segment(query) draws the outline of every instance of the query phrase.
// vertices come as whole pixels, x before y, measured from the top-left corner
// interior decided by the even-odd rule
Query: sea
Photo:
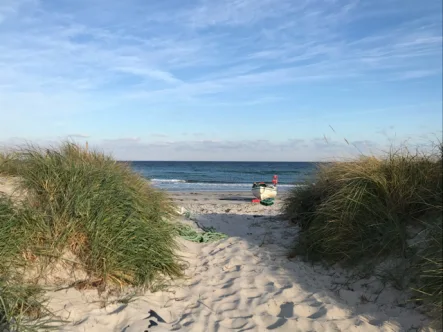
[[[170,191],[248,191],[251,189],[253,182],[262,182],[271,183],[274,175],[278,176],[278,185],[279,191],[286,191],[296,186],[302,185],[312,176],[316,163],[308,162],[193,162],[165,161],[131,161],[130,164],[133,169],[149,180],[156,187]]]

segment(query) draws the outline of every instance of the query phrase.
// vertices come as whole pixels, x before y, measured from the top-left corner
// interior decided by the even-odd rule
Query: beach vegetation
[[[300,225],[301,231],[295,245],[294,254],[302,255],[309,260],[322,260],[332,264],[337,262],[352,265],[365,265],[376,266],[377,262],[388,257],[400,257],[407,265],[407,287],[414,290],[417,298],[440,314],[442,309],[442,283],[443,273],[442,250],[442,176],[442,145],[438,144],[431,150],[412,152],[406,148],[391,151],[381,157],[371,156],[361,156],[353,160],[319,164],[313,179],[306,186],[296,187],[285,199],[283,211],[287,218]]]
[[[102,153],[83,149],[77,145],[69,142],[54,148],[47,149],[31,146],[0,156],[0,173],[4,176],[16,177],[18,188],[23,193],[19,200],[14,201],[4,196],[0,201],[0,320],[11,322],[12,317],[31,316],[28,309],[36,311],[39,289],[28,285],[38,284],[38,280],[27,280],[15,277],[27,269],[36,269],[42,271],[60,261],[82,271],[85,278],[81,281],[85,287],[95,287],[102,291],[108,287],[129,285],[154,290],[167,283],[171,279],[182,275],[183,266],[175,251],[177,247],[175,226],[170,222],[176,212],[172,203],[165,193],[154,188],[143,178],[131,170],[129,165],[118,162]],[[67,279],[67,283],[75,281]],[[43,312],[42,307],[37,310]]]

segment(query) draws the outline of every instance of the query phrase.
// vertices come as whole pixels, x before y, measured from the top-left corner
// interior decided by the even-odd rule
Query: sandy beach
[[[169,0],[90,1],[0,0],[0,332],[267,332],[443,332],[443,0]]]
[[[172,197],[183,215],[181,221],[200,227],[211,226],[228,235],[227,239],[211,243],[196,243],[180,240],[181,254],[187,263],[186,278],[175,281],[163,290],[153,293],[142,294],[130,300],[110,296],[106,299],[99,297],[96,290],[77,290],[72,288],[48,291],[49,306],[53,313],[69,322],[60,331],[88,331],[97,332],[122,331],[126,332],[187,331],[203,332],[244,331],[417,331],[428,322],[426,317],[415,309],[413,304],[407,301],[406,294],[384,285],[374,277],[364,279],[354,276],[340,268],[326,268],[308,263],[297,257],[288,260],[287,254],[299,230],[297,226],[289,223],[279,216],[280,202],[268,207],[251,203],[251,193],[173,193]],[[4,180],[2,191],[7,191]]]
[[[247,192],[177,192],[170,195],[181,213],[179,221],[191,225],[197,229],[204,227],[214,227],[217,231],[229,235],[227,239],[209,243],[194,243],[180,239],[180,254],[187,266],[185,279],[173,280],[171,284],[156,292],[139,293],[134,297],[130,290],[123,290],[123,294],[98,294],[97,290],[79,290],[67,287],[49,287],[47,293],[49,310],[68,323],[59,330],[76,332],[85,331],[99,332],[118,331],[126,332],[187,331],[203,332],[244,331],[417,331],[428,324],[428,320],[408,299],[407,294],[384,284],[375,277],[363,278],[337,267],[329,268],[305,262],[299,257],[289,259],[288,254],[300,229],[280,216],[281,196],[274,205],[268,207],[251,202],[252,196]],[[0,177],[0,192],[10,195],[14,193],[14,179]]]

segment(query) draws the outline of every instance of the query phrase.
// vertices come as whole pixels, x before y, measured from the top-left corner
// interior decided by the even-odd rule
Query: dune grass
[[[22,254],[27,242],[26,233],[20,218],[20,212],[17,211],[10,200],[6,197],[0,196],[0,301],[0,330],[10,331],[31,332],[40,329],[48,329],[56,327],[56,322],[52,320],[44,305],[44,301],[41,289],[36,286],[23,283],[23,279],[19,273],[17,273],[17,268],[25,263],[23,259]]]
[[[16,156],[14,152],[0,152],[0,175],[5,174],[14,173],[14,169],[13,168],[16,164],[14,160]]]
[[[421,246],[422,250],[419,251],[417,257],[418,258],[412,266],[412,272],[416,278],[416,282],[412,286],[415,292],[415,299],[422,301],[428,305],[430,314],[440,320],[437,324],[441,324],[441,316],[443,308],[442,304],[443,298],[443,238],[442,219],[440,215],[434,222],[428,223],[426,229],[427,235]]]
[[[13,206],[12,202],[6,197],[0,195],[0,272],[0,276],[8,272],[10,266],[16,263],[16,260],[24,246],[26,242],[25,233],[17,213]]]
[[[395,254],[410,260],[417,275],[416,285],[423,298],[441,308],[442,277],[441,240],[435,237],[438,229],[441,235],[442,191],[442,149],[439,145],[432,153],[410,152],[405,149],[393,151],[383,158],[369,157],[363,156],[353,161],[332,163],[319,166],[312,183],[294,189],[284,202],[284,214],[291,220],[300,224],[302,231],[294,252],[313,260],[320,259],[333,263],[338,262],[350,264],[357,264]],[[409,229],[419,227],[429,230],[426,239],[414,250],[408,246]]]
[[[5,198],[0,199],[0,252],[2,259],[0,263],[0,320],[17,321],[23,316],[29,317],[38,305],[38,290],[15,279],[16,272],[24,266],[39,266],[43,271],[46,266],[64,258],[68,252],[70,257],[74,257],[73,265],[87,274],[86,284],[103,289],[110,285],[128,285],[155,290],[170,279],[182,275],[182,264],[174,252],[177,246],[175,226],[169,221],[174,215],[174,207],[164,193],[153,188],[140,176],[132,171],[129,166],[97,152],[86,152],[73,143],[65,143],[58,148],[50,149],[31,147],[2,156],[0,160],[0,174],[17,177],[20,188],[25,193],[18,202],[12,202]],[[37,309],[43,313],[44,305]]]
[[[4,277],[0,279],[0,331],[31,332],[55,330],[59,327],[62,321],[54,319],[52,314],[46,309],[42,289],[37,286],[26,284],[21,284]]]
[[[143,178],[131,171],[130,167],[100,153],[84,151],[74,144],[66,143],[57,149],[44,150],[33,147],[23,150],[7,162],[4,168],[10,175],[17,176],[20,180],[20,186],[27,192],[26,207],[21,217],[26,225],[27,236],[36,240],[36,245],[30,249],[38,255],[49,254],[53,256],[61,255],[67,250],[71,251],[79,260],[92,279],[141,286],[151,286],[164,276],[172,277],[181,275],[181,269],[174,251],[176,247],[173,227],[168,221],[173,215],[173,207],[165,195],[151,187]]]

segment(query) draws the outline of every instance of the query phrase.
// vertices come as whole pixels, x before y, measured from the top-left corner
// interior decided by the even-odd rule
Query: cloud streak
[[[167,146],[171,151],[193,149],[191,145],[180,146],[179,132],[201,133],[201,138],[215,137],[206,126],[218,129],[232,116],[240,123],[237,134],[227,127],[235,137],[216,143],[192,141],[193,147],[202,153],[213,151],[255,151],[256,147],[242,139],[254,135],[252,123],[258,127],[267,125],[267,120],[256,120],[269,114],[278,118],[289,117],[301,125],[298,129],[310,135],[298,148],[302,149],[304,145],[322,149],[307,142],[320,132],[304,128],[304,124],[314,122],[350,114],[367,119],[368,110],[392,110],[397,105],[413,105],[436,101],[436,94],[429,94],[442,74],[442,44],[441,1],[427,1],[419,4],[411,0],[368,1],[348,0],[339,1],[325,0],[228,0],[224,1],[202,0],[156,2],[139,0],[129,0],[124,3],[115,0],[90,2],[85,0],[55,2],[32,0],[2,0],[0,7],[0,139],[29,134],[30,138],[64,137],[69,133],[88,133],[96,140],[107,139],[100,144],[117,148],[126,144],[116,137],[127,137],[127,143],[142,145],[149,139],[170,139],[171,142],[156,142],[158,148]],[[279,140],[290,139],[293,129],[274,127]],[[271,140],[262,147],[273,146],[281,153],[291,152],[286,143],[276,143]],[[403,87],[422,92],[415,100],[401,91]],[[360,100],[353,100],[354,87],[360,87]],[[226,116],[207,116],[207,123],[199,118],[226,111]],[[145,134],[149,129],[167,137]]]
[[[368,152],[381,146],[372,141],[352,142],[350,147],[343,142],[333,141],[327,143],[321,139],[304,140],[300,139],[291,139],[277,142],[266,140],[240,140],[236,141],[212,140],[160,141],[144,141],[139,138],[118,138],[91,142],[90,148],[110,154],[120,160],[182,160],[205,161],[209,160],[232,161],[257,160],[280,161],[298,161],[329,160],[356,155],[362,151]],[[0,146],[4,149],[26,145],[27,141],[19,138],[15,138],[4,142],[0,142]],[[52,140],[38,140],[37,144],[43,147],[54,146],[58,145]],[[81,140],[85,137],[77,137]],[[314,148],[315,153],[311,154]]]
[[[338,79],[346,77],[357,79],[373,75],[379,71],[388,69],[401,80],[415,79],[440,74],[442,69],[430,70],[423,61],[424,57],[436,61],[441,54],[441,24],[436,23],[432,12],[421,20],[399,24],[396,28],[351,39],[341,32],[356,25],[355,14],[369,6],[356,1],[335,2],[331,1],[279,1],[278,7],[272,0],[200,1],[179,10],[168,19],[164,9],[147,16],[154,24],[144,26],[145,22],[126,22],[118,29],[93,23],[79,15],[69,13],[68,8],[43,7],[42,3],[18,0],[0,7],[3,16],[0,52],[0,86],[10,87],[2,90],[75,91],[85,93],[119,84],[119,90],[128,94],[149,95],[155,94],[162,97],[217,93],[238,88],[252,89],[257,86],[284,85]],[[258,25],[258,32],[248,37],[241,34],[237,37],[229,32],[230,27],[235,26],[246,32]],[[212,27],[224,27],[228,30],[216,33],[207,31]],[[181,74],[183,69],[195,71],[191,74]],[[167,29],[166,24],[171,24],[179,30]],[[110,19],[117,18],[118,13],[110,13]],[[152,29],[151,36],[145,36],[144,32]],[[21,12],[26,3],[28,10]],[[155,20],[156,15],[164,18]],[[133,2],[141,8],[140,2]],[[272,68],[267,64],[272,61]]]

